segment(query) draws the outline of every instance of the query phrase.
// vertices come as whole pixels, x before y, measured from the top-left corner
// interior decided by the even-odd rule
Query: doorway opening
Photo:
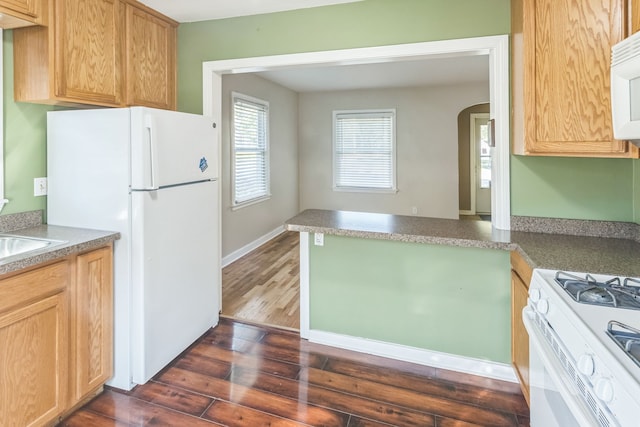
[[[265,71],[315,67],[342,66],[388,62],[414,61],[429,58],[465,56],[474,55],[488,55],[490,67],[489,84],[490,117],[495,120],[495,147],[492,151],[492,171],[491,200],[492,224],[496,229],[510,230],[510,191],[509,168],[510,145],[509,84],[509,60],[508,35],[493,36],[376,47],[258,57],[203,62],[203,114],[212,116],[216,122],[222,123],[222,75],[227,74],[260,72]],[[223,126],[218,126],[219,134]]]
[[[471,194],[472,208],[475,215],[484,216],[491,216],[491,174],[492,170],[491,165],[492,161],[490,140],[489,135],[489,114],[483,113],[471,114],[470,121],[470,137],[469,142],[471,157],[470,167],[471,185]]]

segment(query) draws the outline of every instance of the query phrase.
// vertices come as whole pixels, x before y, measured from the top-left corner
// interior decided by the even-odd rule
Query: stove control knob
[[[583,354],[579,357],[577,366],[580,373],[588,377],[590,377],[594,374],[595,370],[595,366],[593,357],[588,354]]]
[[[536,310],[541,314],[547,314],[549,310],[549,304],[547,300],[545,299],[540,299],[536,304]]]
[[[529,296],[531,300],[531,301],[536,302],[540,300],[541,296],[540,289],[535,288],[531,288],[529,292]]]
[[[595,384],[595,393],[598,398],[604,402],[608,403],[612,401],[614,396],[614,389],[613,384],[611,380],[607,378],[599,378]]]

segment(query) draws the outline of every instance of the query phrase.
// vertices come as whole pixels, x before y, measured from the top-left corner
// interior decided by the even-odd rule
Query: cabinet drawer
[[[63,261],[50,265],[42,267],[4,279],[0,279],[0,313],[12,308],[20,306],[40,298],[47,295],[52,295],[64,291],[67,286],[70,276],[70,264],[68,260]]]

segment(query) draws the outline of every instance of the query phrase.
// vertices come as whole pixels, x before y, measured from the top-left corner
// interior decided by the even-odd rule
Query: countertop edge
[[[102,247],[112,243],[120,238],[120,233],[107,231],[55,226],[41,225],[36,227],[15,230],[5,234],[63,241],[60,243],[35,251],[10,257],[0,263],[0,275],[4,275],[33,267],[75,254],[81,253]]]
[[[371,238],[381,240],[388,240],[412,243],[447,245],[461,247],[504,250],[513,250],[517,248],[517,244],[507,242],[503,242],[457,238],[453,237],[442,237],[426,235],[403,234],[357,230],[342,229],[286,223],[285,228],[290,231],[300,232],[319,233],[346,237]]]

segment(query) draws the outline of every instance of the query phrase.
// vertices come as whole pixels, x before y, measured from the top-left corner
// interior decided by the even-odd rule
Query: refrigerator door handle
[[[146,190],[158,190],[159,188],[156,182],[158,164],[157,153],[157,149],[155,141],[154,124],[153,115],[145,115],[144,124],[146,131],[147,129],[149,148],[149,156],[150,164],[149,162],[150,180],[150,186],[142,189]]]

